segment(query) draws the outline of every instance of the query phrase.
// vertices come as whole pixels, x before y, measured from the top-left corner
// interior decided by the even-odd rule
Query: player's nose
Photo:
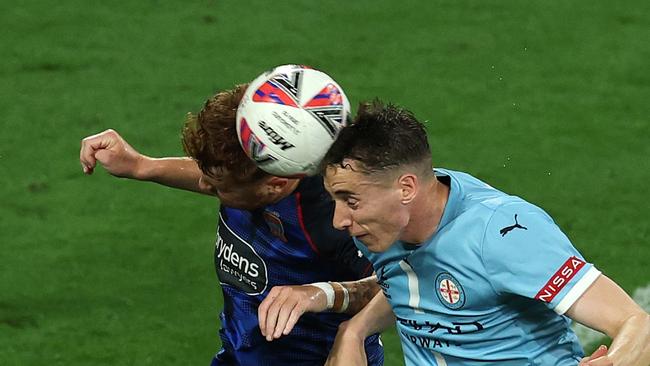
[[[346,230],[351,226],[352,222],[351,216],[348,208],[344,205],[337,202],[336,201],[333,219],[333,225],[336,229],[341,230]]]

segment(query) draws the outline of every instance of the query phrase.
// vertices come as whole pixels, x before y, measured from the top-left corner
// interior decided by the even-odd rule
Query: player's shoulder
[[[486,222],[480,243],[481,251],[484,261],[502,261],[510,257],[503,253],[513,251],[528,255],[534,255],[535,251],[547,246],[549,241],[560,242],[564,236],[551,217],[541,208],[518,197],[511,196],[505,200],[495,200],[485,203],[485,207],[490,207],[491,213],[489,218]]]
[[[487,226],[501,226],[506,223],[512,222],[515,224],[521,219],[525,218],[526,220],[553,224],[552,218],[541,208],[517,196],[505,196],[488,200],[482,203],[486,208],[491,211],[491,216]]]
[[[516,211],[535,212],[543,215],[547,215],[541,208],[517,196],[506,193],[494,187],[482,180],[467,173],[448,169],[436,168],[436,174],[439,176],[448,176],[451,184],[452,192],[455,188],[458,192],[456,192],[465,208],[474,208],[490,215],[498,215],[502,214],[507,215]]]
[[[525,212],[537,212],[542,211],[538,207],[517,196],[505,195],[501,195],[503,196],[491,197],[479,203],[486,210],[490,212],[492,216],[509,215],[520,211]]]

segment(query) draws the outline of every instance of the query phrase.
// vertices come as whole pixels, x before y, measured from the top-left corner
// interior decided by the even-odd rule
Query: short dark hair
[[[431,170],[431,154],[425,127],[410,111],[390,103],[385,104],[378,99],[369,102],[361,103],[357,114],[352,124],[344,128],[323,159],[321,165],[322,172],[330,165],[343,165],[344,159],[352,159],[358,161],[364,173],[372,173],[384,171],[406,165],[428,165],[426,169]]]
[[[254,182],[270,175],[257,167],[253,161],[247,156],[239,143],[236,130],[236,111],[248,85],[242,84],[236,86],[232,89],[219,92],[207,100],[198,115],[188,113],[182,133],[182,141],[184,150],[186,154],[196,160],[201,170],[205,173],[209,173],[210,168],[226,168],[236,181],[245,182]]]

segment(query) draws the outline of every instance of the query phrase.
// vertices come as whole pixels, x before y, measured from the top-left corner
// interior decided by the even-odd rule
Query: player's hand
[[[317,287],[308,285],[301,286],[277,286],[272,288],[268,295],[260,305],[258,309],[258,314],[259,324],[262,335],[266,337],[267,341],[271,341],[285,335],[289,334],[300,317],[306,312],[321,312],[327,310],[327,300],[324,291]]]
[[[98,134],[86,137],[81,141],[80,158],[80,162],[84,173],[89,175],[92,174],[98,160],[110,174],[118,177],[137,178],[138,174],[138,169],[144,159],[144,156],[131,147],[116,131],[110,129]]]
[[[579,364],[579,366],[612,366],[614,365],[612,360],[608,358],[607,353],[608,350],[606,345],[601,345],[592,355],[588,357],[584,357]]]
[[[361,333],[354,328],[353,321],[347,321],[340,324],[334,343],[327,360],[324,366],[367,366],[367,360],[364,342],[365,338]]]

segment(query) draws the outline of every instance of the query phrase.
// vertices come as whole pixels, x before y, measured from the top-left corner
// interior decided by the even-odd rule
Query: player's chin
[[[356,239],[363,243],[368,249],[369,251],[377,253],[382,252],[386,250],[386,246],[382,245],[381,244],[375,237],[373,237],[369,234],[366,234],[362,235],[356,236]]]

